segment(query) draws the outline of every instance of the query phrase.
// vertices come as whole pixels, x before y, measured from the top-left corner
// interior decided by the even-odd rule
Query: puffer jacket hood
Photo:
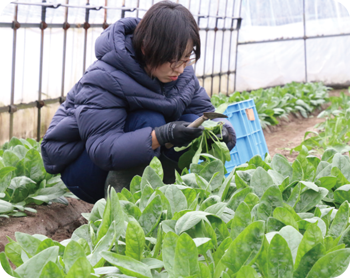
[[[137,63],[135,52],[132,43],[132,35],[137,26],[140,21],[138,18],[126,18],[118,21],[118,24],[114,24],[107,28],[96,41],[95,46],[95,54],[97,59],[103,61],[117,69],[122,71],[131,77],[143,86],[153,91],[160,90],[159,83],[156,79],[149,78],[147,74],[138,61]]]
[[[132,44],[133,33],[141,19],[137,18],[125,18],[118,21],[118,24],[113,24],[102,33],[100,37],[97,38],[95,45],[95,55],[98,60],[103,61],[117,69],[120,70],[136,81],[145,88],[157,93],[162,94],[161,87],[161,83],[155,78],[150,78],[136,58],[136,54]],[[165,83],[163,86],[167,86]],[[185,75],[181,77],[187,76]]]
[[[60,173],[71,163],[78,158],[85,148],[92,161],[101,168],[108,171],[123,169],[150,162],[154,156],[159,156],[160,149],[152,150],[152,128],[148,127],[131,132],[124,132],[124,126],[128,113],[139,110],[149,110],[161,113],[167,122],[174,121],[184,114],[194,114],[201,116],[203,112],[215,111],[206,92],[199,84],[192,67],[186,67],[184,71],[176,81],[163,84],[158,79],[149,77],[136,58],[132,43],[133,32],[141,19],[133,18],[124,18],[109,26],[96,41],[95,51],[97,59],[88,69],[67,95],[66,101],[62,104],[56,113],[42,142],[42,154],[46,171],[53,174]],[[233,132],[233,128],[229,125]]]

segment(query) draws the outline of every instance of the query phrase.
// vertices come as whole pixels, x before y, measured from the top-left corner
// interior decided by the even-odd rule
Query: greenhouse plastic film
[[[238,58],[237,84],[236,91],[252,90],[264,87],[270,87],[288,83],[293,81],[302,82],[305,80],[304,62],[303,41],[290,41],[286,42],[280,42],[243,45],[239,47]]]
[[[350,31],[349,16],[350,11],[348,11],[350,1],[344,0],[339,0],[335,1],[331,0],[292,0],[287,1],[271,0],[242,0],[242,28],[240,36],[240,42],[261,40],[262,35],[264,40],[269,40],[281,38],[290,38],[303,36],[303,21],[304,1],[305,3],[306,35],[309,36],[335,34],[345,33]],[[254,35],[254,28],[256,31]]]
[[[1,66],[2,70],[0,70],[0,80],[1,84],[0,97],[0,106],[9,105],[11,100],[11,79],[12,51],[12,44],[10,43],[1,43],[0,45],[0,49],[1,53],[6,53],[6,55],[1,55]],[[2,33],[3,37],[5,37],[7,41],[12,41],[13,39],[13,32],[10,28],[10,30],[3,30]]]
[[[303,0],[282,1],[272,0],[242,0],[242,9],[243,24],[239,36],[239,43],[263,41],[281,39],[299,38],[301,40],[244,45],[238,45],[237,83],[235,87],[237,91],[257,89],[263,87],[268,87],[285,84],[292,81],[302,82],[307,81],[321,81],[329,85],[348,86],[350,79],[350,60],[349,41],[350,36],[306,40],[306,50],[307,60],[306,64],[307,76],[305,78],[305,62],[304,47]],[[346,34],[350,32],[350,4],[343,0],[329,0],[317,1],[305,0],[305,18],[306,22],[305,29],[307,37],[314,36]]]
[[[350,86],[350,36],[343,36],[345,37],[325,38],[316,39],[307,41],[308,69],[308,73],[309,81],[321,81],[329,85],[344,87],[345,86]],[[330,49],[337,50],[330,53]]]
[[[303,28],[302,24],[303,19],[302,14],[302,0],[290,0],[286,1],[272,0],[242,0],[242,12],[241,16],[243,19],[242,24],[242,28],[240,32],[240,42],[266,40],[270,40],[280,38],[288,38],[301,36],[303,33]]]

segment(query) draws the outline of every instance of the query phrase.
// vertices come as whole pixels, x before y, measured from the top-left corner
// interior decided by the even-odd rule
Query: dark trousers
[[[67,167],[61,174],[61,178],[69,190],[79,198],[89,203],[94,203],[104,197],[104,186],[108,173],[109,172],[101,169],[92,162],[85,149],[80,157]],[[163,115],[157,112],[145,110],[129,113],[125,124],[124,131],[129,132],[148,127],[157,127],[166,124],[166,122]],[[175,152],[173,148],[169,149],[164,148],[164,155],[165,155],[172,160],[177,161],[182,154],[181,152]],[[199,117],[194,114],[185,114],[180,117],[179,121],[186,121],[191,122],[197,119]]]

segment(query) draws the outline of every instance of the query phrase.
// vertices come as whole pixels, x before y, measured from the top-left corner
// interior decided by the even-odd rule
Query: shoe
[[[164,184],[174,184],[176,179],[175,172],[175,170],[179,172],[180,173],[181,171],[179,167],[178,166],[178,162],[173,160],[168,157],[163,153],[162,152],[159,158],[159,159],[162,165],[164,174],[163,180]]]
[[[127,169],[115,171],[109,171],[105,183],[104,194],[105,192],[105,199],[107,196],[107,192],[108,186],[109,186],[113,187],[116,191],[117,192],[121,192],[123,188],[130,189],[130,183],[134,176],[138,175],[142,176],[144,170],[148,165],[149,164],[145,165],[141,165]]]

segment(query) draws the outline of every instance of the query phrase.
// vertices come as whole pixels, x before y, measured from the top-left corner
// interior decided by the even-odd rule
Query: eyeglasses
[[[189,58],[191,59],[182,60],[175,62],[171,62],[170,67],[173,69],[177,68],[184,65],[185,63],[187,68],[187,66],[190,66],[196,63],[196,58]]]

